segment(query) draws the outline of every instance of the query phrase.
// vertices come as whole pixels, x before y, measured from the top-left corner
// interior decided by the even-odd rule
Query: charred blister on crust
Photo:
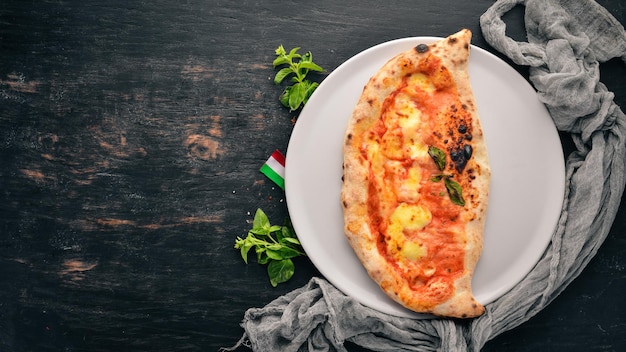
[[[426,53],[429,49],[428,45],[422,43],[422,44],[417,45],[415,48],[418,53]]]
[[[461,145],[457,148],[450,151],[450,157],[454,163],[454,167],[458,173],[462,173],[473,154],[473,149],[471,145],[465,144],[466,145]]]

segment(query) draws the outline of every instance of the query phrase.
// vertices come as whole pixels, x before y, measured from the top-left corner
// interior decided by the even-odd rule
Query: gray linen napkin
[[[344,342],[348,341],[375,351],[478,351],[489,340],[531,318],[553,300],[586,266],[606,237],[614,220],[625,185],[626,137],[626,116],[613,101],[613,95],[599,80],[599,63],[618,56],[626,61],[626,35],[623,27],[603,8],[591,0],[502,0],[497,2],[479,19],[486,41],[518,64],[530,66],[530,80],[550,112],[558,129],[571,134],[577,150],[567,157],[565,198],[560,219],[549,246],[535,268],[513,289],[486,307],[486,313],[478,318],[466,321],[445,319],[415,320],[390,316],[361,305],[321,278],[314,278],[305,286],[278,298],[263,308],[252,308],[246,311],[242,324],[245,334],[236,346],[245,345],[256,351],[345,351]],[[506,26],[501,17],[518,4],[525,5],[525,22],[529,42],[517,42],[505,35]]]

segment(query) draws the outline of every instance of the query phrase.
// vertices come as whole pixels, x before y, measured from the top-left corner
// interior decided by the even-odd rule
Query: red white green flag
[[[268,159],[265,164],[261,167],[260,172],[267,176],[271,180],[284,190],[285,164],[285,157],[277,148]]]

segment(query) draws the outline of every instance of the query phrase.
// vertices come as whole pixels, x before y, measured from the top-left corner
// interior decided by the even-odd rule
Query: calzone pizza
[[[464,30],[431,44],[421,43],[389,60],[367,83],[348,123],[344,143],[342,201],[346,237],[370,276],[393,300],[414,311],[450,317],[474,317],[484,313],[484,308],[473,296],[471,286],[472,275],[482,250],[482,240],[488,201],[490,172],[486,147],[468,72],[471,32]]]

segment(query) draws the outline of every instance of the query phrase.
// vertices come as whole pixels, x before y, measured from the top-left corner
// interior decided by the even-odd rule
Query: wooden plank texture
[[[297,259],[294,279],[273,289],[263,267],[253,262],[246,266],[233,246],[236,237],[246,235],[256,208],[264,209],[272,221],[280,223],[288,215],[284,192],[259,173],[259,168],[275,148],[285,153],[297,113],[291,113],[277,101],[281,88],[272,83],[274,50],[280,44],[314,52],[316,62],[328,70],[314,79],[320,80],[350,57],[371,46],[397,38],[420,35],[445,36],[465,26],[474,32],[474,44],[496,53],[482,38],[478,19],[493,1],[286,1],[155,0],[151,1],[42,1],[3,0],[0,11],[0,351],[211,351],[236,343],[243,330],[238,326],[247,307],[259,307],[300,286],[319,273],[306,257]],[[488,343],[484,351],[618,351],[626,349],[626,313],[622,297],[626,289],[626,209],[622,206],[608,239],[587,269],[555,302],[530,321]],[[616,102],[626,108],[625,64],[617,59],[602,65],[603,82],[616,94]],[[523,37],[522,8],[509,13],[511,35]],[[599,2],[624,24],[626,1],[604,1]],[[514,66],[524,75],[526,68]]]

